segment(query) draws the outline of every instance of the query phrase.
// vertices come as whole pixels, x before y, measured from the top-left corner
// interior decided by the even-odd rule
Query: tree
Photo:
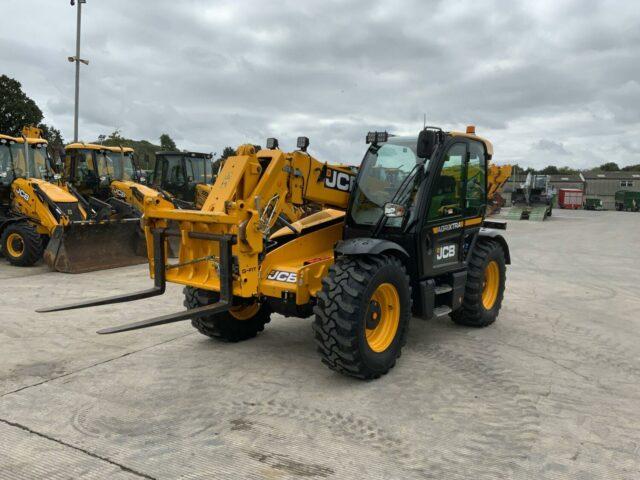
[[[178,150],[176,144],[172,138],[167,134],[163,133],[160,137],[161,150],[164,151],[176,151]]]
[[[125,141],[125,137],[122,137],[120,129],[116,129],[108,136],[106,142],[105,140],[104,144],[114,146],[118,146],[122,145]]]
[[[540,174],[548,175],[552,175],[560,173],[557,167],[552,165],[550,165],[546,167],[539,171]]]
[[[578,171],[567,166],[565,166],[558,168],[558,174],[569,175],[573,175],[578,173]]]
[[[225,159],[231,156],[235,156],[236,154],[236,150],[231,147],[228,146],[224,148],[222,154],[220,158],[223,159]]]
[[[605,171],[620,171],[620,168],[617,163],[613,162],[607,162],[598,167],[598,170]]]
[[[631,171],[635,172],[636,171],[640,171],[640,164],[636,164],[634,165],[629,165],[622,168],[623,171]]]
[[[48,144],[47,149],[50,155],[56,160],[62,156],[61,154],[64,150],[64,139],[60,131],[53,126],[42,123],[37,126],[42,130],[42,136],[47,140]]]
[[[0,75],[0,133],[15,136],[19,136],[23,127],[27,125],[36,125],[40,124],[43,118],[42,112],[35,102],[24,93],[20,82],[5,75]]]

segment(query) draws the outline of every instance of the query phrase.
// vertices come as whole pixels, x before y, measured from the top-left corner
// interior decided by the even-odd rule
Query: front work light
[[[384,206],[384,215],[389,218],[397,218],[405,216],[405,208],[403,205],[387,202]]]
[[[266,148],[272,150],[277,149],[279,145],[278,139],[274,138],[267,138],[266,143]]]
[[[367,136],[366,137],[366,143],[368,144],[372,144],[383,143],[388,141],[388,132],[384,131],[386,132],[368,132]]]
[[[302,136],[297,138],[297,148],[302,151],[306,152],[310,142],[308,137],[307,137]]]

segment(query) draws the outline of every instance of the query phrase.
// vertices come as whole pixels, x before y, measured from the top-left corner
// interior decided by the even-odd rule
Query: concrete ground
[[[143,478],[259,478],[276,479],[311,478],[565,479],[640,479],[640,213],[557,211],[547,223],[510,222],[507,233],[513,254],[503,308],[496,324],[481,330],[458,327],[448,319],[426,322],[414,318],[404,353],[394,370],[378,381],[362,382],[338,375],[323,367],[315,353],[309,320],[285,319],[276,315],[260,337],[240,344],[223,344],[200,335],[186,322],[111,336],[96,336],[96,329],[181,309],[181,290],[173,285],[164,297],[126,304],[44,315],[33,313],[36,307],[143,288],[150,283],[144,265],[75,276],[48,272],[45,267],[19,269],[0,261],[0,479]]]

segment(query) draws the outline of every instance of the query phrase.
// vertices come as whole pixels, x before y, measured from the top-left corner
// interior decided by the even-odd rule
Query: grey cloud
[[[555,155],[564,156],[571,155],[571,153],[564,147],[562,143],[557,142],[545,139],[542,139],[532,145],[532,151],[538,151],[547,152]]]
[[[635,1],[611,2],[603,0],[542,2],[462,1],[317,1],[245,2],[190,0],[178,2],[87,0],[83,20],[83,56],[91,60],[90,66],[82,69],[81,104],[81,136],[86,140],[119,127],[129,137],[155,139],[166,130],[185,148],[214,151],[244,142],[263,143],[266,136],[278,136],[284,148],[293,148],[296,135],[309,135],[313,151],[324,158],[356,164],[362,158],[364,133],[373,128],[413,134],[422,126],[422,113],[427,113],[428,123],[459,129],[470,123],[494,142],[496,162],[519,161],[538,166],[547,165],[549,154],[563,155],[563,163],[579,167],[614,154],[622,164],[640,163],[637,150],[631,148],[640,136],[640,100],[637,81],[640,76],[640,14]],[[48,120],[70,138],[73,106],[73,67],[65,60],[73,51],[75,15],[68,2],[17,1],[12,17],[25,20],[6,23],[0,34],[0,60],[4,72],[19,79],[44,110]],[[20,38],[38,38],[38,48]]]

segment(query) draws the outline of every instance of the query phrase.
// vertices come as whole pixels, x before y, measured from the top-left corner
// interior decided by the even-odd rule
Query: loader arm
[[[232,250],[234,279],[232,292],[235,296],[247,298],[256,297],[259,293],[260,264],[275,226],[297,221],[306,214],[305,206],[315,204],[343,209],[347,207],[350,187],[354,174],[348,167],[323,163],[303,151],[287,153],[277,149],[256,151],[252,145],[238,147],[238,155],[228,158],[200,211],[190,210],[166,209],[153,199],[146,200],[144,222],[152,275],[155,259],[153,248],[153,231],[168,228],[169,221],[179,222],[180,250],[178,262],[167,266],[166,281],[219,292],[220,286],[219,268],[220,248],[218,242],[207,240],[208,236],[230,236],[236,240]]]
[[[208,308],[180,312],[171,316],[163,316],[101,332],[112,333],[209,315],[215,311],[228,309],[238,302],[255,302],[265,295],[277,297],[290,293],[302,302],[318,290],[321,276],[333,260],[330,253],[341,232],[343,212],[347,207],[355,172],[348,166],[321,162],[304,151],[286,153],[278,149],[255,150],[253,145],[242,145],[237,150],[237,155],[227,159],[200,210],[167,208],[157,196],[144,198],[142,223],[145,231],[150,273],[156,287],[141,292],[40,310],[55,311],[128,301],[163,294],[166,281],[220,293],[219,301]],[[279,286],[266,278],[272,268],[283,262],[295,263],[315,279],[311,285],[300,282],[303,293],[297,296],[290,283],[281,282]],[[178,260],[167,264],[168,237],[177,237],[180,246]],[[284,237],[294,236],[296,256],[288,256],[279,249]],[[309,210],[318,210],[324,207],[334,207],[308,216]],[[298,236],[307,230],[311,234]],[[299,221],[307,216],[308,221]]]

